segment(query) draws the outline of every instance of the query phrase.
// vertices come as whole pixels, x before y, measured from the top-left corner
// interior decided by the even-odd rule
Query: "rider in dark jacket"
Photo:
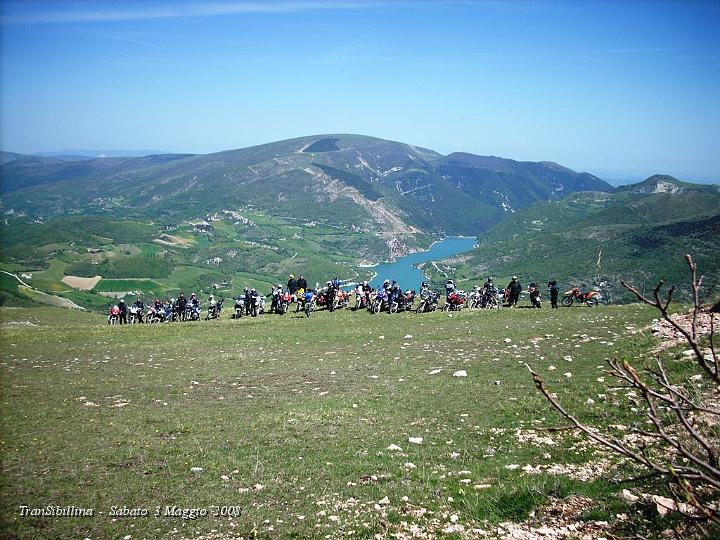
[[[127,307],[123,298],[119,300],[118,304],[117,304],[120,311],[119,316],[119,324],[127,324]]]
[[[187,304],[187,300],[183,293],[181,292],[176,302],[176,310],[178,315],[181,320],[185,320],[186,316],[185,312]]]
[[[520,296],[522,290],[522,286],[518,280],[517,276],[514,276],[508,286],[509,293],[509,306],[514,307],[516,306]]]
[[[244,289],[245,305],[246,315],[250,315],[251,311],[252,300],[252,296],[250,291],[248,287],[245,287]]]
[[[301,274],[298,279],[296,284],[297,288],[296,290],[304,289],[302,290],[308,290],[308,286],[307,282],[304,277]]]
[[[548,289],[550,293],[551,308],[556,309],[558,308],[558,304],[557,304],[559,292],[559,288],[557,284],[557,281],[553,280],[548,283]]]
[[[293,274],[290,274],[289,279],[287,284],[287,288],[288,292],[292,295],[294,295],[298,289],[298,283]]]

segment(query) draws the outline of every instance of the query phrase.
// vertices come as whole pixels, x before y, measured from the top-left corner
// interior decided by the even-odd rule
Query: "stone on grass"
[[[191,472],[198,473],[203,471],[204,469],[201,467],[191,467]]]
[[[639,497],[635,495],[627,489],[623,489],[621,493],[620,497],[624,500],[631,503],[636,502],[640,499]]]
[[[392,444],[387,447],[388,452],[389,451],[402,451],[402,448],[397,445],[393,444]]]
[[[408,440],[410,443],[417,444],[422,444],[423,442],[423,437],[409,437]]]
[[[650,498],[655,504],[655,510],[659,516],[665,516],[672,512],[674,512],[678,510],[676,502],[672,499],[658,495],[654,495]]]
[[[453,373],[454,378],[455,377],[467,377],[467,371],[463,370],[459,370]]]

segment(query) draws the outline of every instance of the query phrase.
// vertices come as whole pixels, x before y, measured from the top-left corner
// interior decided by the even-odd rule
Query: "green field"
[[[567,431],[554,433],[533,430],[563,423],[536,392],[523,362],[536,366],[562,401],[583,419],[611,425],[625,422],[632,413],[603,402],[606,389],[599,381],[606,357],[634,358],[655,339],[640,330],[656,315],[644,307],[632,305],[552,311],[524,309],[448,314],[373,316],[365,312],[317,312],[309,319],[292,315],[154,326],[108,327],[101,316],[46,308],[5,308],[0,311],[2,330],[2,493],[0,530],[15,538],[191,537],[216,531],[214,538],[246,537],[277,538],[370,538],[408,532],[415,527],[433,537],[460,537],[457,527],[491,530],[504,521],[543,523],[542,506],[553,500],[579,494],[594,499],[593,507],[573,517],[580,522],[606,520],[620,533],[629,526],[615,517],[630,511],[609,480],[624,473],[612,467],[584,482],[566,474],[525,474],[523,465],[561,464],[572,469],[600,459],[598,451]],[[241,517],[153,517],[156,507],[205,508],[241,506]],[[64,518],[20,516],[20,504],[36,507],[55,505],[94,508],[95,517]],[[112,519],[108,514],[112,506],[149,509],[151,516]],[[669,352],[671,371],[686,371],[677,352]],[[549,443],[521,441],[522,434],[553,439]],[[409,437],[423,437],[422,445],[409,442]],[[452,376],[457,370],[467,370],[467,377]]]

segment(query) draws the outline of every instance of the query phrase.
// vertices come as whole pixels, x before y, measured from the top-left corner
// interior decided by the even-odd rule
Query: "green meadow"
[[[629,525],[617,515],[646,520],[616,496],[622,487],[612,481],[632,472],[570,431],[543,431],[564,424],[535,390],[524,362],[534,365],[561,401],[583,419],[603,426],[631,421],[634,413],[619,407],[600,379],[606,358],[636,358],[655,341],[645,330],[655,313],[639,305],[551,310],[518,309],[483,312],[381,315],[348,311],[279,316],[160,325],[107,326],[102,316],[50,308],[3,308],[0,312],[2,332],[2,525],[7,536],[21,538],[155,538],[163,537],[368,538],[421,531],[432,537],[455,538],[472,531],[494,531],[500,523],[542,519],[542,508],[550,502],[582,494],[595,502],[576,519],[607,521],[620,532]],[[21,516],[21,506],[93,508],[93,517]],[[684,376],[688,369],[677,352],[666,352],[672,372]],[[149,516],[111,517],[112,507],[148,510]],[[177,516],[178,509],[196,509],[197,515]]]

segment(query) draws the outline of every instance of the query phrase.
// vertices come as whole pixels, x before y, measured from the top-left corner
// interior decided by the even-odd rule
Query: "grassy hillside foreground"
[[[612,405],[617,400],[600,381],[606,357],[636,358],[655,339],[643,331],[655,314],[638,305],[550,310],[525,309],[447,314],[379,316],[353,312],[317,313],[309,320],[293,316],[149,326],[107,327],[101,317],[46,308],[5,308],[0,311],[2,330],[2,494],[0,531],[18,538],[91,538],[228,537],[367,538],[417,534],[454,538],[506,531],[510,522],[539,526],[550,519],[541,509],[555,499],[575,501],[570,519],[602,536],[603,520],[621,533],[646,518],[616,495],[623,488],[608,481],[623,474],[605,455],[568,431],[547,432],[538,427],[563,425],[535,389],[523,362],[530,362],[569,408],[577,410],[581,418],[604,424],[623,424],[631,413]],[[20,504],[38,508],[53,505],[95,509],[93,517],[36,517],[20,515]],[[222,507],[241,507],[241,516],[200,516],[195,519],[164,515],[166,506],[222,512]],[[110,517],[112,506],[148,509],[149,517]],[[667,353],[673,372],[687,370],[678,351]],[[463,369],[468,377],[452,376]]]

